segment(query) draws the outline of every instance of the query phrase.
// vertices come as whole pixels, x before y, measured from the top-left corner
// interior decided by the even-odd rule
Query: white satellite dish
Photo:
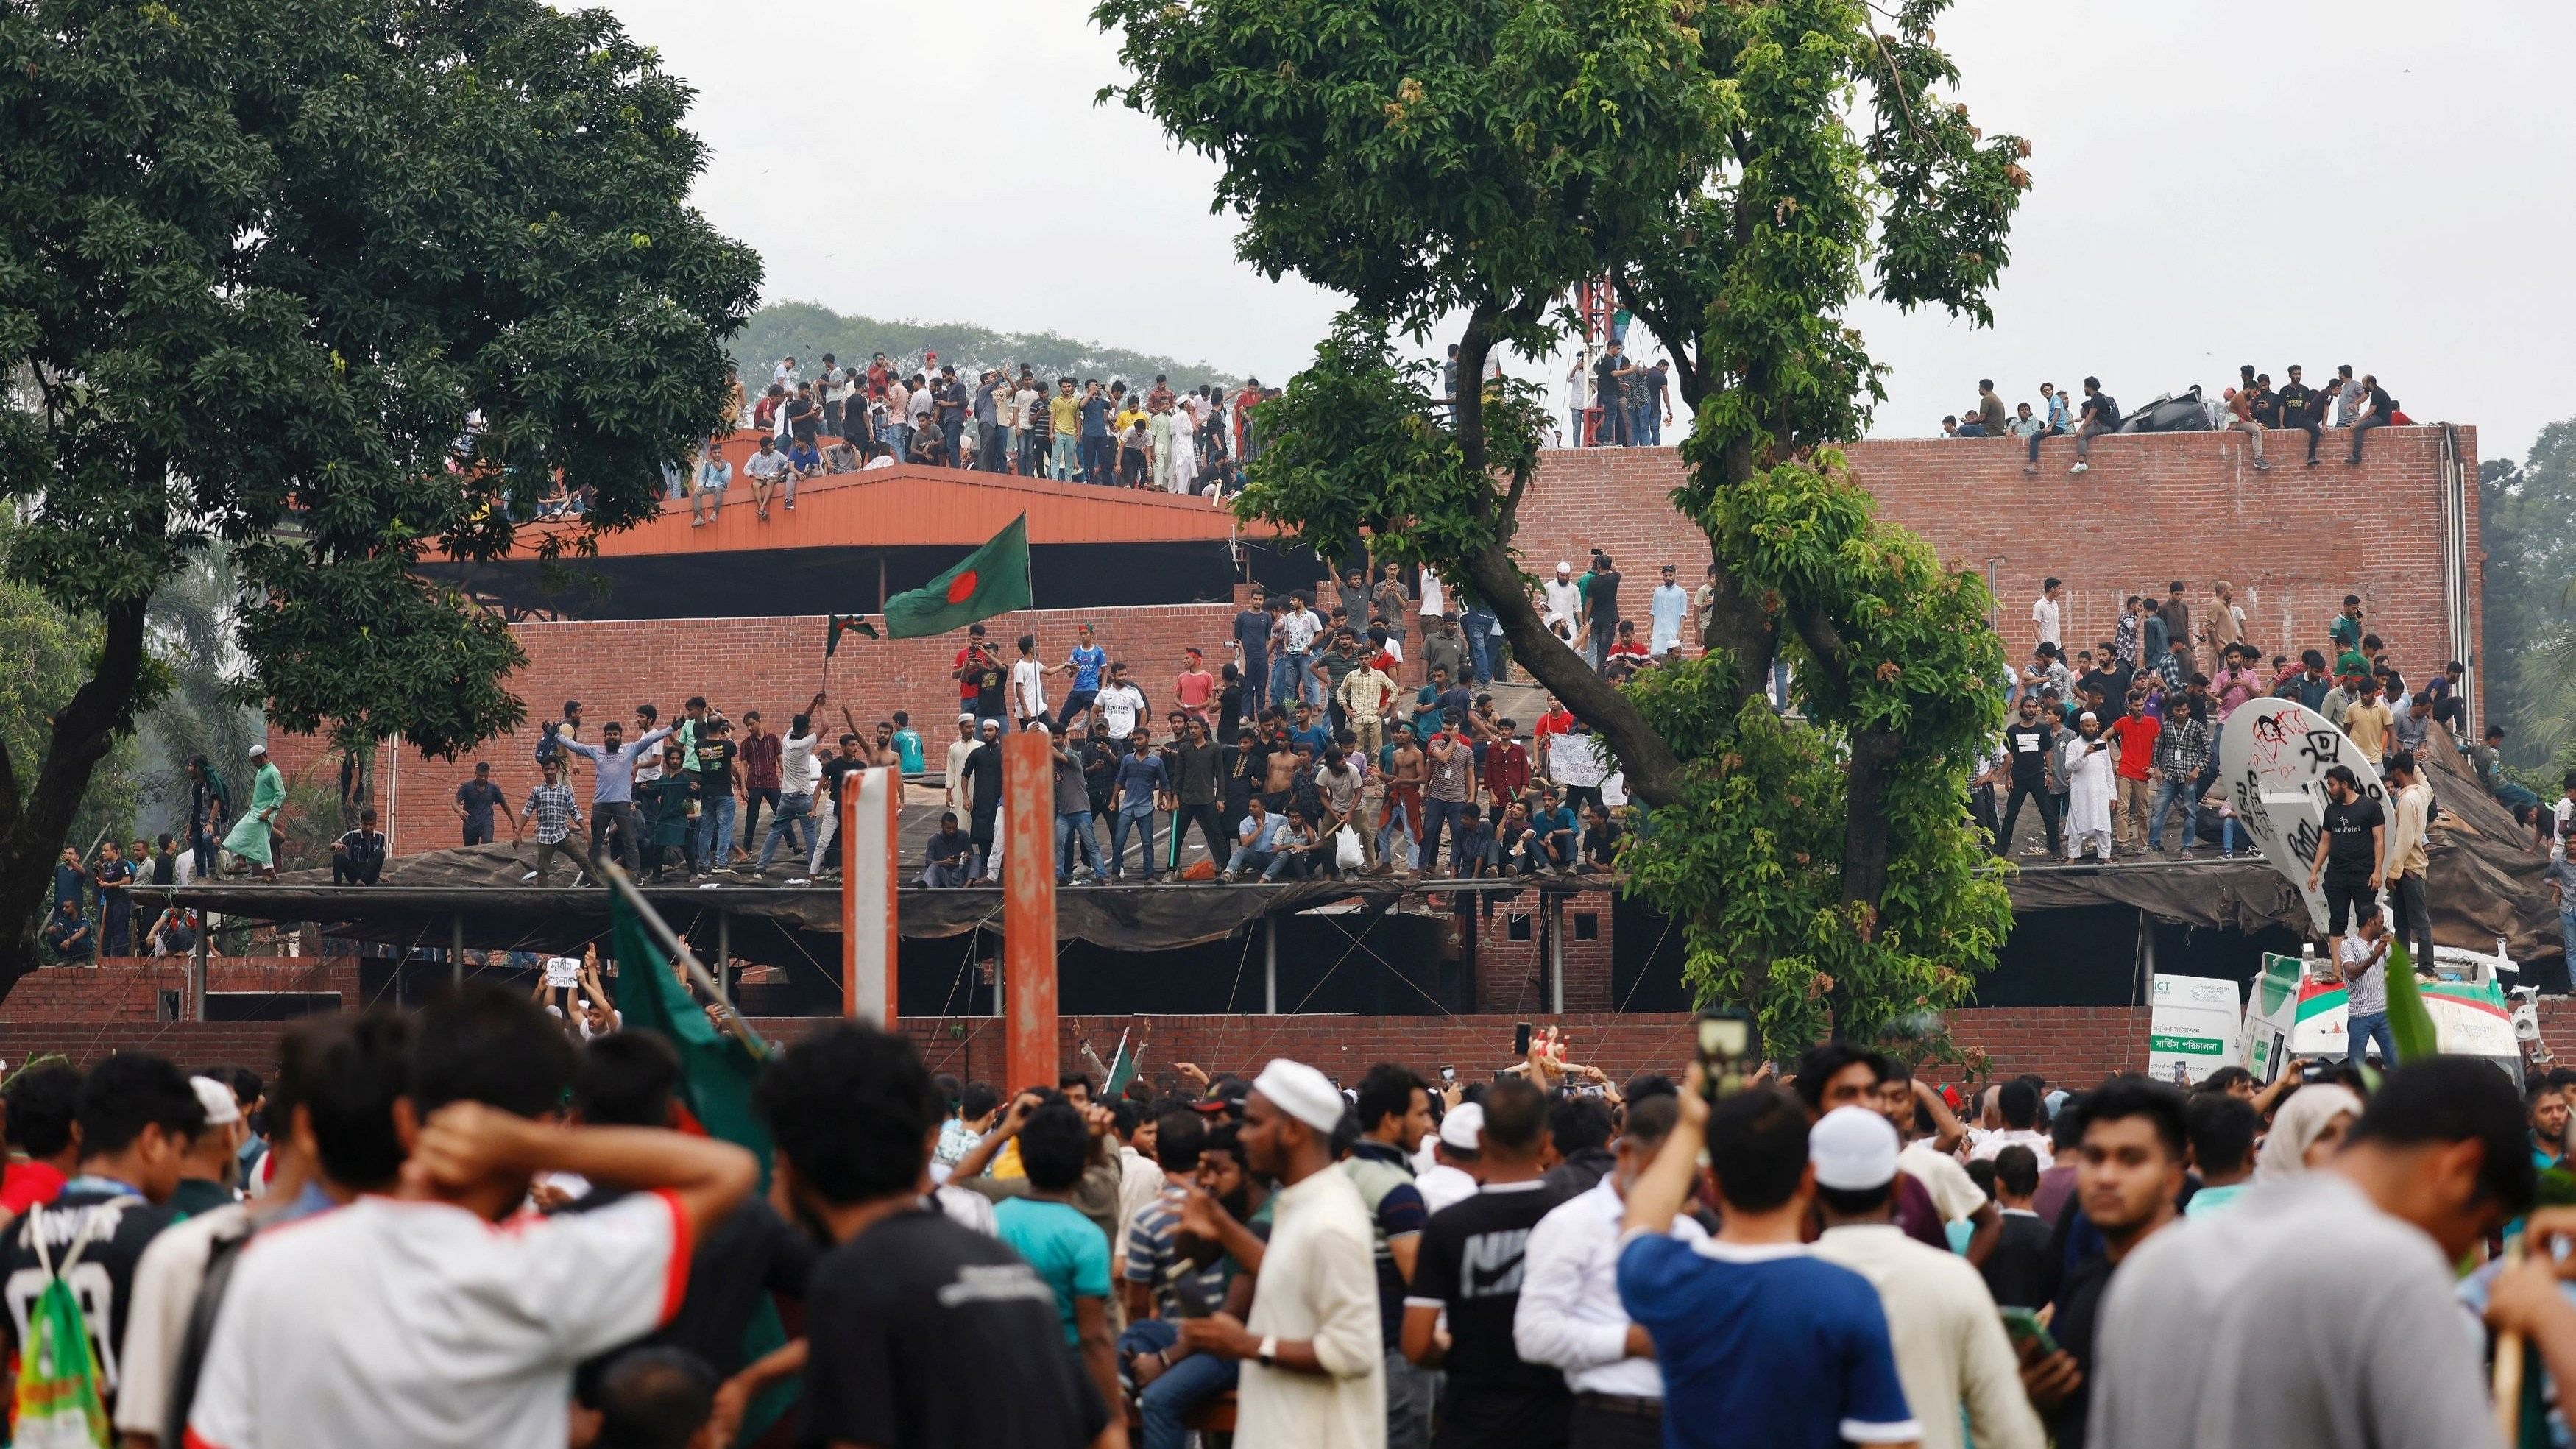
[[[2386,794],[2378,773],[2343,732],[2318,713],[2293,700],[2265,697],[2242,703],[2227,719],[2219,749],[2220,783],[2242,827],[2261,848],[2266,859],[2292,884],[2306,902],[2314,933],[2323,937],[2328,925],[2324,894],[2308,884],[2327,803],[2325,773],[2338,763],[2352,770],[2363,796],[2386,805]]]

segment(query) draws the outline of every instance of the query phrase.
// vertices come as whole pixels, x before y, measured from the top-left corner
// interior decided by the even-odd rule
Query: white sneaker
[[[537,874],[534,870],[530,870],[521,877],[523,883],[534,882],[537,878]]]
[[[2069,474],[2080,474],[2089,472],[2089,463],[2079,460],[2068,469]]]

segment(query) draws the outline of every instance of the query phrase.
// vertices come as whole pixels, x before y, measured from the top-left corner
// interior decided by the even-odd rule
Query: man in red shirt
[[[2117,742],[2118,754],[2115,769],[2116,800],[2113,818],[2115,848],[2139,853],[2145,849],[2147,809],[2153,793],[2152,766],[2161,721],[2144,713],[2145,695],[2133,690],[2126,699],[2126,713],[2104,730],[2103,739]]]
[[[1551,696],[1548,709],[1534,725],[1531,746],[1539,770],[1543,775],[1548,772],[1547,742],[1551,736],[1567,732],[1575,721],[1571,712]]]
[[[1176,678],[1174,689],[1175,701],[1189,717],[1205,720],[1209,718],[1209,707],[1217,693],[1217,679],[1205,669],[1202,651],[1194,647],[1186,647],[1184,651],[1183,667]]]
[[[974,653],[984,642],[986,632],[984,624],[977,623],[969,625],[969,642],[956,653],[954,661],[954,676],[960,684],[961,713],[973,713],[980,690],[975,677],[976,671],[968,668]]]
[[[5,1176],[0,1176],[0,1214],[13,1218],[23,1215],[30,1206],[52,1203],[78,1165],[79,1148],[72,1131],[84,1079],[79,1071],[65,1063],[21,1073],[10,1085],[5,1098],[6,1136],[9,1150]]]
[[[1484,763],[1485,784],[1497,814],[1518,797],[1530,782],[1530,765],[1528,751],[1511,735],[1515,722],[1507,717],[1499,721],[1503,736],[1485,746]]]

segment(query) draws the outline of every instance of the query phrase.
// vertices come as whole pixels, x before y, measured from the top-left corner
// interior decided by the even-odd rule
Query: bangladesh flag
[[[855,631],[870,639],[879,638],[878,630],[861,615],[835,615],[830,616],[826,651],[827,659],[834,656],[844,632]]]
[[[884,606],[887,635],[892,638],[926,637],[946,633],[1001,613],[1031,607],[1030,568],[1025,513],[968,557],[921,588],[893,596]]]

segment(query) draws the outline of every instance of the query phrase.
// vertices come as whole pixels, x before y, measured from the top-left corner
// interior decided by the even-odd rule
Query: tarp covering
[[[2443,728],[2435,724],[2421,760],[2439,811],[2428,837],[2427,895],[2437,943],[2488,952],[2502,937],[2517,961],[2562,954],[2563,944],[2543,881],[2547,858],[2524,847],[2532,837],[2483,789]],[[2009,885],[2016,913],[2112,904],[2133,906],[2170,923],[2247,931],[2273,924],[2305,933],[2308,911],[2296,889],[2257,855],[2236,861],[2144,862],[2103,867],[2046,865],[2018,872]]]

